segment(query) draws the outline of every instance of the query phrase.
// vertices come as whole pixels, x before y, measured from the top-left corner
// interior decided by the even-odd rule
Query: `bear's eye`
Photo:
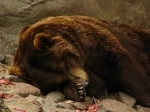
[[[58,72],[62,72],[66,71],[67,66],[66,65],[64,61],[60,61],[55,59],[56,58],[50,59],[52,58],[46,58],[41,61],[39,63],[40,68],[41,68],[48,71],[52,72],[56,72],[54,73]]]
[[[62,72],[67,71],[67,67],[68,68],[65,63],[66,62],[61,62],[57,63],[58,62],[54,63],[50,63],[52,64],[51,67],[52,70],[58,72]]]

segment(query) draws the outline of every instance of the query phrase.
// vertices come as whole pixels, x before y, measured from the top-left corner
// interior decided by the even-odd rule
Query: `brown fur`
[[[24,78],[31,80],[31,82],[42,90],[46,92],[52,91],[59,87],[63,89],[62,90],[67,98],[79,101],[77,92],[76,91],[76,84],[85,82],[89,81],[86,91],[87,95],[98,97],[103,91],[106,86],[110,92],[119,91],[123,91],[134,96],[141,105],[150,107],[150,80],[149,76],[150,72],[150,34],[140,29],[132,27],[126,25],[122,25],[115,23],[110,23],[103,21],[99,21],[95,19],[87,17],[81,16],[60,16],[58,17],[50,17],[42,20],[32,25],[27,27],[21,32],[19,45],[15,56],[14,63],[13,67],[9,69],[9,73],[13,75],[17,75]]]

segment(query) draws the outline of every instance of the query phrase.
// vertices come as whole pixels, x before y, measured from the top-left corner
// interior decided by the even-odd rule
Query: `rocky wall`
[[[149,31],[150,31],[150,0],[1,0],[0,3],[0,60],[3,60],[6,56],[10,57],[14,55],[14,53],[15,49],[18,44],[18,37],[20,32],[24,26],[34,23],[39,20],[46,17],[50,16],[65,15],[84,15],[94,17],[98,19],[100,19],[110,21],[116,21],[122,23],[130,24],[132,25],[136,25]]]

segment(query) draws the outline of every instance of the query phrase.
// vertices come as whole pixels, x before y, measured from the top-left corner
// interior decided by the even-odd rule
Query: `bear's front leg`
[[[66,83],[64,87],[64,90],[63,90],[66,97],[68,99],[76,101],[84,101],[84,99],[86,95],[85,88],[88,84],[88,76],[86,72],[82,69],[78,68],[73,68],[75,69],[70,69],[69,74],[69,81],[67,82]]]
[[[8,69],[8,74],[20,77],[24,79],[25,79],[25,80],[30,82],[30,80],[27,72],[23,67],[17,66],[13,66]]]
[[[66,83],[63,91],[67,99],[75,101],[82,101],[80,102],[84,101],[84,99],[86,95],[85,87],[87,86],[88,82],[81,82],[83,81],[76,79],[78,80],[71,81]]]

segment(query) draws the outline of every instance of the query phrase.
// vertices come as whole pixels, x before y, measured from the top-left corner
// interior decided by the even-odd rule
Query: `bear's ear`
[[[54,51],[55,55],[59,57],[60,58],[69,57],[67,56],[72,57],[80,57],[80,56],[77,50],[66,40],[61,36],[57,35],[59,36],[56,36],[51,39],[51,43],[53,46],[51,50]]]
[[[47,50],[50,44],[50,38],[52,38],[48,35],[44,33],[38,33],[40,34],[36,34],[34,39],[33,43],[36,49],[42,52],[43,52]]]

